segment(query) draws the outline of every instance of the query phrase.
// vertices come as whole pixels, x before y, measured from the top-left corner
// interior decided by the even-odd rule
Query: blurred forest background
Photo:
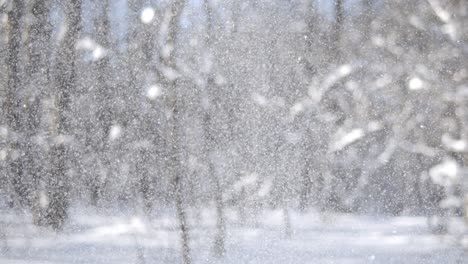
[[[176,209],[183,237],[187,239],[186,208],[213,207],[217,213],[218,245],[223,248],[225,208],[236,208],[242,217],[250,218],[263,209],[281,208],[288,222],[288,210],[317,210],[362,214],[463,216],[464,163],[467,158],[468,36],[468,2],[461,0],[260,0],[256,1],[208,0],[0,0],[0,195],[13,207],[23,208],[31,212],[34,223],[61,229],[67,218],[67,210],[73,205],[104,207],[140,207],[149,214],[156,208],[171,207]]]

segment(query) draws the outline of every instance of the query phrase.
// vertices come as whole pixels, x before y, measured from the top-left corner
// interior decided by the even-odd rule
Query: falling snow
[[[468,258],[468,88],[468,1],[425,0],[223,0],[61,0],[0,0],[0,235],[0,264],[21,263],[334,263],[466,263]]]

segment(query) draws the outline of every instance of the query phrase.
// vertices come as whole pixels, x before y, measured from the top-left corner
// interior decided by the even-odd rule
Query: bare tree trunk
[[[49,62],[50,50],[48,46],[50,43],[52,27],[49,20],[50,4],[50,0],[36,0],[33,4],[32,9],[32,13],[35,18],[35,23],[31,25],[30,36],[31,40],[30,51],[30,62],[32,82],[38,87],[39,93],[29,101],[33,102],[32,107],[28,107],[28,121],[30,133],[28,137],[28,146],[26,155],[29,164],[28,173],[32,175],[33,193],[34,191],[32,209],[34,223],[39,224],[44,224],[44,218],[45,204],[40,203],[41,197],[46,196],[43,182],[45,179],[44,175],[45,169],[38,164],[41,160],[34,156],[38,154],[32,151],[32,148],[37,149],[31,137],[37,134],[42,113],[41,102],[46,93],[49,89],[50,78],[49,69]]]
[[[373,19],[373,14],[372,10],[373,6],[373,1],[375,0],[362,0],[363,2],[363,9],[364,7],[363,15],[364,19],[362,19],[363,25],[362,24],[363,30],[363,36],[365,41],[368,41],[371,31],[371,23]]]
[[[129,62],[130,82],[130,89],[133,93],[141,87],[147,86],[159,81],[163,81],[158,66],[160,66],[156,59],[160,54],[155,54],[155,48],[157,44],[157,31],[156,29],[159,25],[161,15],[157,10],[152,10],[156,13],[150,21],[142,21],[140,14],[144,11],[145,1],[139,0],[130,0],[128,4],[134,18],[130,25],[128,41],[128,51],[131,61]],[[169,150],[163,146],[164,142],[160,127],[160,120],[153,115],[154,112],[163,112],[158,103],[152,102],[150,114],[139,112],[138,99],[134,98],[132,103],[131,110],[126,112],[132,113],[135,125],[139,129],[135,132],[137,138],[150,140],[153,144],[152,148],[139,148],[136,155],[140,157],[135,164],[134,176],[137,181],[138,193],[143,200],[143,208],[146,214],[150,213],[153,207],[155,191],[155,186],[154,181],[157,170],[150,171],[150,166],[159,163],[154,157]],[[162,62],[167,64],[167,60]]]
[[[23,165],[21,159],[22,154],[21,151],[22,130],[21,113],[21,102],[19,94],[19,90],[21,85],[20,66],[21,38],[21,23],[23,18],[24,4],[24,0],[14,0],[12,3],[12,8],[8,15],[8,22],[10,26],[8,40],[8,50],[7,67],[8,75],[7,92],[5,106],[6,119],[10,136],[10,145],[8,170],[10,175],[12,186],[16,195],[18,195],[19,200],[23,203],[27,201],[28,191],[25,184],[23,174]]]
[[[343,54],[341,46],[341,42],[343,26],[344,17],[343,2],[345,0],[334,0],[334,15],[335,20],[333,26],[330,45],[331,47],[331,56],[332,66],[341,64],[343,60]],[[325,181],[327,194],[325,199],[325,203],[326,207],[331,209],[340,211],[343,209],[341,200],[337,188],[338,185],[342,180],[335,170],[333,170],[333,165],[334,155],[329,155],[325,162],[327,163],[328,169],[327,177]],[[340,115],[341,110],[338,104],[333,103],[331,108],[333,113]],[[335,122],[335,126],[340,126],[343,122],[341,118]]]
[[[150,162],[150,154],[148,149],[141,149],[139,156],[141,160],[138,162],[140,167],[138,176],[139,180],[139,190],[142,196],[143,202],[143,210],[148,217],[151,212],[154,192],[150,175],[149,171],[147,167]]]
[[[81,0],[68,0],[64,5],[68,27],[59,49],[57,66],[56,71],[56,96],[57,124],[56,131],[57,135],[51,151],[52,165],[52,170],[48,184],[48,194],[49,204],[47,214],[47,223],[57,230],[62,227],[67,216],[67,211],[69,204],[70,184],[68,176],[69,142],[71,139],[70,122],[69,118],[70,112],[70,94],[77,88],[76,63],[76,54],[75,47],[81,28]]]
[[[110,164],[108,155],[109,145],[109,133],[113,118],[111,109],[112,105],[111,85],[110,84],[109,56],[108,54],[111,48],[110,41],[109,3],[109,0],[104,0],[98,2],[99,12],[100,15],[95,20],[96,35],[98,42],[106,51],[102,58],[97,58],[96,67],[97,65],[97,97],[98,101],[97,110],[97,117],[99,124],[98,130],[99,130],[96,147],[101,163],[98,170],[92,178],[92,197],[91,201],[95,206],[103,194],[103,189],[105,185],[105,182],[109,176]]]
[[[17,95],[20,84],[20,77],[19,72],[21,40],[21,26],[20,24],[23,16],[24,8],[23,0],[13,0],[11,10],[8,14],[8,21],[10,28],[9,32],[8,51],[7,65],[8,73],[8,80],[7,99],[5,104],[8,126],[13,130],[19,128],[19,117],[17,101]]]
[[[344,17],[343,0],[334,0],[334,3],[335,21],[333,25],[332,40],[331,38],[332,42],[331,44],[333,48],[333,53],[334,59],[336,63],[340,63],[342,59],[341,42],[341,38],[343,27]]]
[[[220,181],[216,173],[215,164],[209,154],[213,152],[216,141],[213,134],[214,128],[212,123],[213,119],[212,115],[213,111],[212,100],[214,100],[211,90],[215,86],[213,70],[208,73],[206,88],[206,96],[210,102],[204,114],[205,142],[205,162],[208,163],[210,178],[212,178],[215,184],[215,201],[217,220],[216,229],[217,227],[214,244],[214,253],[218,256],[223,256],[225,253],[225,243],[226,231],[224,214],[223,195],[222,187]],[[206,40],[206,44],[209,51],[212,52],[213,48],[214,35],[213,20],[213,12],[209,0],[204,0],[204,7],[207,18]],[[206,54],[214,59],[214,56],[210,56],[213,54]]]
[[[215,196],[216,209],[217,221],[217,231],[215,236],[214,247],[214,253],[218,256],[224,256],[225,252],[226,227],[224,212],[224,205],[222,197],[222,189],[218,178],[213,168],[211,173],[215,180],[216,193]],[[213,165],[210,166],[213,167]]]
[[[130,20],[127,38],[127,61],[125,65],[129,74],[128,89],[125,89],[124,95],[130,102],[126,105],[124,124],[134,129],[133,132],[137,140],[141,140],[147,136],[144,126],[142,114],[139,107],[139,99],[134,96],[135,92],[140,88],[142,81],[146,77],[145,72],[145,67],[144,48],[142,43],[146,42],[146,37],[142,29],[142,24],[140,20],[140,15],[145,2],[142,0],[128,0],[127,3],[129,8],[131,20]],[[147,149],[138,148],[133,150],[131,155],[137,157],[134,161],[133,168],[130,177],[137,179],[137,195],[142,194],[145,205],[145,191],[144,182],[146,179],[147,172],[146,168],[147,164]],[[146,204],[144,210],[148,212]]]
[[[169,86],[168,105],[170,112],[168,123],[169,127],[169,141],[170,147],[169,168],[173,183],[175,194],[176,209],[181,233],[182,253],[183,263],[187,264],[191,263],[187,217],[186,211],[183,204],[182,187],[182,160],[180,141],[181,126],[180,121],[180,101],[177,80],[170,82]],[[176,37],[178,32],[178,25],[180,17],[185,5],[185,0],[174,0],[169,11],[166,15],[169,16],[168,32],[165,50],[166,48],[169,52],[161,56],[166,65],[167,66],[176,69],[175,52]]]
[[[310,200],[310,194],[312,187],[312,178],[311,180],[312,166],[311,154],[309,151],[305,151],[307,152],[303,154],[307,157],[305,157],[305,162],[304,167],[301,174],[302,174],[301,191],[300,195],[299,208],[301,212],[305,212],[308,209]]]

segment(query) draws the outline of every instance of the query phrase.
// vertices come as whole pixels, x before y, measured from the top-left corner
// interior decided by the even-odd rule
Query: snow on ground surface
[[[228,219],[226,255],[222,258],[217,258],[212,254],[213,236],[215,229],[215,218],[212,210],[194,210],[190,211],[192,259],[194,263],[468,263],[468,252],[455,244],[453,237],[430,234],[428,230],[426,217],[377,217],[340,214],[321,214],[314,212],[303,214],[291,212],[292,233],[290,237],[285,234],[282,210],[275,210],[257,214],[257,222],[247,218],[243,224],[234,210],[228,212]],[[7,211],[1,211],[0,217],[1,225],[0,233],[6,240],[0,236],[0,263],[10,264],[95,263],[181,263],[177,223],[174,218],[175,213],[170,210],[153,212],[150,218],[128,213],[113,213],[104,209],[95,211],[76,208],[72,211],[70,221],[61,233],[55,233],[47,229],[35,227],[27,223],[27,217]]]

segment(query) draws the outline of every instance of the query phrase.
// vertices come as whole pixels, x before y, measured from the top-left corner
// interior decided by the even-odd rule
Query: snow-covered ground
[[[228,211],[228,218],[226,254],[223,258],[217,258],[212,254],[213,236],[215,232],[215,219],[211,210],[191,210],[190,219],[191,254],[194,263],[468,263],[468,252],[460,247],[453,236],[431,234],[428,230],[426,217],[376,217],[339,214],[321,214],[314,212],[303,214],[290,212],[292,231],[289,237],[285,232],[282,210],[270,211],[257,215],[257,221],[248,218],[242,223],[235,211]],[[180,263],[179,238],[174,213],[168,210],[154,212],[150,218],[137,216],[133,213],[116,213],[111,210],[104,210],[93,211],[81,209],[73,209],[70,220],[63,232],[57,234],[47,229],[35,227],[27,223],[29,218],[4,210],[0,216],[3,239],[0,239],[0,263],[10,264],[25,263],[37,264],[68,263]]]

